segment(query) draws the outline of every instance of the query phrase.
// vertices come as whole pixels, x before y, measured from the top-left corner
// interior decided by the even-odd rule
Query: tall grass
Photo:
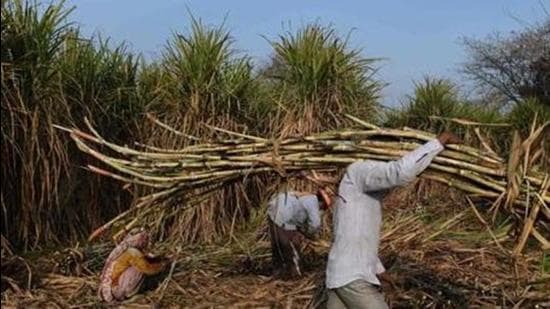
[[[209,26],[191,16],[189,32],[175,33],[166,45],[160,60],[141,73],[143,87],[148,87],[156,94],[148,110],[156,114],[159,119],[181,133],[177,133],[153,125],[143,127],[143,136],[148,144],[166,148],[179,148],[194,142],[199,138],[204,140],[221,133],[212,129],[213,127],[246,132],[249,124],[257,125],[257,119],[247,117],[253,109],[258,84],[252,70],[252,61],[246,56],[239,55],[235,50],[233,39],[223,25],[219,26]],[[232,230],[234,225],[247,217],[248,209],[255,206],[242,202],[248,200],[247,196],[258,191],[246,183],[226,187],[212,198],[204,201],[189,210],[184,210],[180,207],[164,209],[162,214],[155,214],[156,218],[163,218],[162,222],[158,220],[153,226],[164,235],[178,241],[210,241]],[[251,183],[256,183],[258,179],[252,179]]]
[[[337,126],[341,121],[338,116],[344,113],[351,113],[367,119],[375,119],[378,115],[378,98],[382,83],[374,78],[377,68],[373,67],[378,59],[365,57],[360,49],[354,49],[349,46],[348,37],[342,39],[332,27],[315,24],[310,24],[300,29],[296,33],[288,32],[271,43],[274,53],[271,66],[265,70],[266,77],[272,81],[274,95],[273,100],[282,107],[283,113],[281,124],[286,127],[280,130],[285,134],[306,134]]]
[[[536,117],[539,123],[550,121],[550,105],[540,103],[537,99],[533,98],[528,98],[521,101],[513,106],[507,115],[507,119],[509,123],[513,124],[514,128],[518,130],[523,134],[527,134],[531,128],[530,125]]]
[[[83,38],[75,29],[66,39],[56,61],[58,68],[58,93],[54,99],[63,103],[70,109],[64,114],[67,119],[56,123],[70,123],[82,127],[84,117],[88,117],[101,131],[120,143],[129,143],[138,138],[137,130],[145,109],[145,102],[138,96],[137,87],[139,60],[122,45],[111,47],[108,41],[97,38]],[[131,195],[122,190],[120,185],[91,175],[87,170],[71,168],[71,173],[60,189],[68,196],[63,202],[69,209],[77,209],[82,222],[78,222],[83,231],[77,235],[87,234],[89,230],[105,219],[111,217],[131,204]],[[82,157],[74,145],[68,144],[65,149],[69,155],[72,165],[85,166],[91,159]],[[84,206],[86,210],[79,208]]]
[[[243,110],[243,105],[249,104],[248,100],[253,92],[254,80],[252,73],[252,64],[249,58],[245,56],[237,56],[233,46],[234,42],[228,31],[222,26],[211,27],[204,25],[201,21],[191,17],[190,33],[186,34],[175,33],[168,43],[163,54],[162,64],[169,77],[170,86],[176,96],[171,99],[178,103],[181,109],[200,117],[204,116],[208,117],[214,114],[222,114],[231,115],[238,118]]]
[[[457,88],[456,84],[449,80],[437,78],[426,77],[422,82],[415,84],[414,95],[408,96],[408,102],[400,108],[391,110],[385,114],[384,125],[392,127],[410,127],[435,132],[440,132],[444,130],[451,130],[457,133],[468,142],[474,144],[479,142],[478,134],[473,131],[477,129],[484,139],[495,151],[503,153],[508,152],[513,132],[517,130],[522,136],[527,136],[531,129],[535,116],[539,125],[550,120],[550,109],[547,105],[541,104],[533,98],[520,101],[510,109],[504,109],[489,104],[473,103],[462,97]],[[481,125],[473,126],[465,126],[454,121],[452,118],[481,123]],[[550,139],[545,135],[545,149],[550,150]],[[492,124],[506,124],[510,126],[482,126],[487,123]]]
[[[1,196],[3,220],[2,231],[10,239],[18,239],[35,244],[41,238],[51,239],[55,233],[56,225],[39,214],[59,210],[58,181],[69,173],[69,159],[64,151],[62,138],[49,125],[55,122],[57,117],[67,107],[52,100],[51,95],[56,91],[53,81],[56,72],[54,66],[47,61],[55,57],[63,42],[65,33],[70,26],[65,20],[70,11],[57,6],[48,6],[40,16],[35,5],[20,1],[2,3],[2,125],[2,177]]]
[[[497,122],[501,120],[498,113],[495,109],[484,109],[483,107],[472,104],[461,98],[457,87],[452,81],[445,79],[429,77],[425,77],[423,81],[415,83],[414,94],[407,97],[407,102],[399,109],[390,111],[386,116],[386,124],[390,126],[407,126],[430,131],[440,131],[444,129],[459,129],[460,127],[433,117],[460,118],[482,122]]]
[[[13,0],[2,2],[2,94],[1,98],[2,114],[2,175],[1,198],[3,223],[1,232],[20,247],[33,247],[46,242],[77,239],[89,231],[91,227],[117,211],[117,199],[124,194],[111,195],[117,190],[110,182],[84,173],[78,166],[86,160],[70,143],[68,137],[54,128],[53,124],[80,125],[83,116],[90,115],[98,116],[99,127],[122,138],[117,132],[132,132],[130,119],[135,119],[139,112],[133,96],[136,62],[123,48],[109,49],[106,43],[95,44],[82,38],[75,27],[68,20],[71,9],[66,9],[63,2],[42,6],[32,1]]]
[[[84,39],[77,31],[73,31],[65,40],[56,61],[59,78],[58,83],[60,87],[57,99],[69,107],[70,118],[78,122],[85,116],[90,117],[99,124],[100,129],[108,133],[113,139],[124,138],[132,133],[133,122],[144,110],[144,104],[137,95],[136,87],[138,78],[139,62],[133,54],[129,53],[124,45],[111,48],[108,41],[97,39]]]
[[[444,130],[451,130],[470,143],[474,143],[479,140],[473,130],[475,127],[469,127],[452,121],[452,119],[460,119],[474,122],[485,123],[500,123],[504,122],[504,118],[498,109],[472,103],[461,96],[457,87],[452,81],[445,79],[430,77],[425,77],[423,81],[415,83],[414,95],[408,96],[406,103],[401,108],[390,110],[385,114],[384,125],[391,127],[410,127],[433,132],[440,132]],[[490,141],[490,137],[494,135],[503,133],[506,129],[499,127],[482,127],[480,131]]]
[[[524,137],[529,135],[532,123],[536,120],[540,124],[547,122],[550,122],[550,105],[542,104],[535,98],[528,98],[521,101],[514,105],[510,111],[506,115],[507,120],[513,127],[516,130]],[[543,134],[544,152],[543,157],[545,158],[543,168],[550,169],[550,134]]]

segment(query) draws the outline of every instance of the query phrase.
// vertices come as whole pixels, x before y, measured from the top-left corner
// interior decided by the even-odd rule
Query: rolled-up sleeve
[[[366,161],[353,164],[348,168],[348,173],[354,175],[354,182],[361,187],[364,192],[369,192],[389,189],[397,186],[401,186],[413,181],[417,176],[428,167],[431,162],[444,148],[438,140],[432,140],[410,152],[398,160],[389,162],[382,162]]]

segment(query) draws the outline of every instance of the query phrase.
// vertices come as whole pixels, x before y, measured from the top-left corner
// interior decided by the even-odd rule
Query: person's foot
[[[278,268],[274,268],[272,272],[272,274],[271,276],[275,279],[282,279],[283,275],[284,275],[284,271],[282,269]]]
[[[301,277],[302,275],[296,268],[292,267],[291,271],[288,272],[288,278],[291,279],[296,279]]]

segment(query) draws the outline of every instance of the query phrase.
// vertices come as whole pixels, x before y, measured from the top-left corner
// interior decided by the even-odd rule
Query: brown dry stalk
[[[485,227],[499,249],[505,253],[509,253],[502,247],[498,239],[487,222],[481,215],[476,208],[476,207],[472,201],[469,197],[465,198],[467,199],[468,203],[474,212],[476,216],[479,220]]]

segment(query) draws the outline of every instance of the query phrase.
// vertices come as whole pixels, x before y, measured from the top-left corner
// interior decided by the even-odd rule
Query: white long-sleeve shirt
[[[285,193],[278,193],[272,198],[268,204],[268,215],[275,224],[287,230],[295,230],[299,228],[309,233],[314,233],[318,231],[321,225],[321,218],[318,199],[316,195],[307,195],[299,196],[291,192],[287,192]]]
[[[398,160],[389,162],[367,161],[359,161],[349,165],[346,172],[339,185],[339,193],[340,197],[335,199],[335,211],[333,219],[333,241],[329,255],[326,276],[326,285],[329,289],[338,288],[356,280],[361,279],[373,284],[380,284],[376,275],[385,271],[383,266],[378,256],[378,251],[382,219],[381,202],[385,190],[406,184],[414,180],[416,176],[426,169],[436,155],[443,150],[442,144],[437,140],[432,140],[410,152]]]

